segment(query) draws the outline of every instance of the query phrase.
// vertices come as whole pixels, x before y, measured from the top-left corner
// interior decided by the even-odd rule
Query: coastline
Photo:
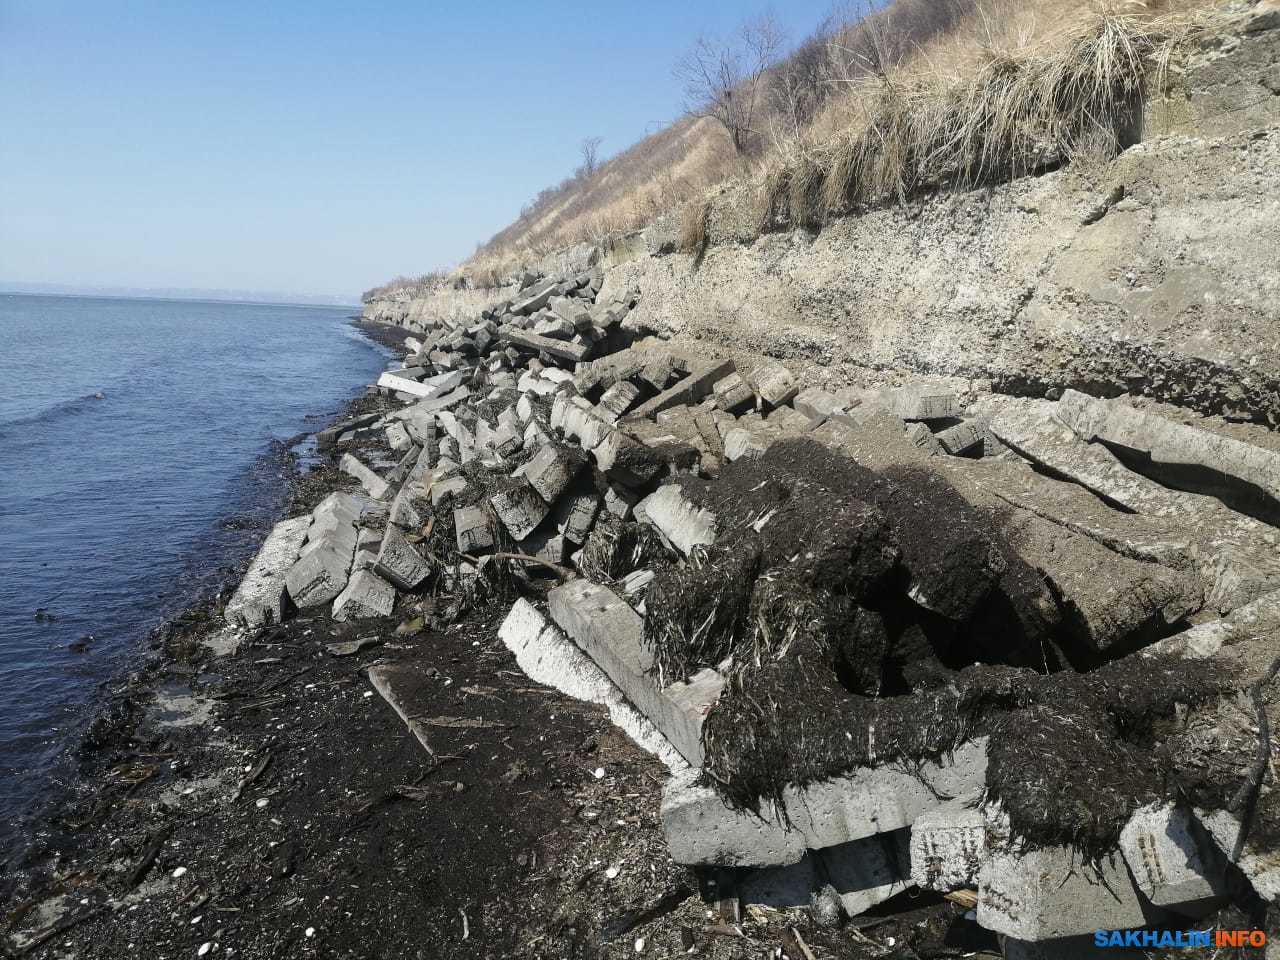
[[[216,648],[223,605],[254,555],[251,549],[216,596],[200,598],[156,630],[124,675],[109,682],[109,695],[69,754],[69,780],[32,815],[31,843],[9,858],[0,877],[5,955],[180,956],[198,952],[246,957],[307,956],[473,956],[482,945],[504,957],[535,941],[539,924],[559,930],[568,904],[604,926],[610,908],[584,882],[605,886],[636,905],[688,888],[688,878],[666,855],[657,815],[663,768],[610,724],[605,711],[529,683],[495,634],[507,608],[499,602],[473,610],[441,633],[428,632],[338,658],[310,637],[320,624],[304,616],[266,630],[235,652]],[[372,692],[363,668],[386,658],[419,662],[444,696],[482,703],[493,725],[442,738],[444,761],[432,761],[388,705]],[[332,491],[352,486],[336,469],[337,453],[315,453],[311,471],[290,474],[276,519],[307,511]],[[352,318],[360,333],[386,348],[401,346],[406,330]],[[362,392],[322,427],[387,405],[384,399]],[[325,643],[374,632],[370,620],[340,628]],[[602,857],[635,872],[606,881]]]

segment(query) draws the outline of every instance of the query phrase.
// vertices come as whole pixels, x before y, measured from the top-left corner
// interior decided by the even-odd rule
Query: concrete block
[[[948,454],[959,456],[980,453],[983,447],[983,434],[977,425],[971,422],[965,422],[946,428],[934,436],[937,441]]]
[[[431,572],[431,565],[414,546],[407,541],[399,529],[393,526],[387,526],[373,571],[381,577],[400,589],[411,590],[418,586]]]
[[[323,545],[303,556],[290,567],[285,579],[287,591],[294,604],[300,608],[306,608],[326,603],[335,598],[347,584],[353,553],[353,549],[341,553]]]
[[[482,507],[474,506],[455,508],[454,515],[456,541],[459,552],[475,556],[492,550],[494,546],[494,536]]]
[[[793,408],[811,419],[824,419],[838,413],[843,413],[846,408],[846,404],[833,394],[819,388],[811,387],[800,391],[793,400]]]
[[[653,526],[662,534],[663,538],[687,556],[698,546],[708,546],[714,543],[716,517],[711,511],[696,506],[687,499],[678,485],[671,484],[661,487],[638,504],[635,510],[638,519]]]
[[[792,373],[784,366],[774,361],[766,361],[752,370],[747,379],[756,394],[767,407],[775,408],[790,402],[798,394],[798,386]]]
[[[986,827],[983,815],[975,800],[958,798],[923,813],[912,824],[910,842],[911,880],[922,889],[948,891],[976,886],[986,846]]]
[[[710,393],[714,384],[733,370],[733,361],[716,361],[702,364],[694,369],[689,375],[673,386],[640,405],[629,416],[637,418],[648,418],[667,408],[684,404],[695,404]]]
[[[954,393],[927,386],[923,384],[911,384],[889,392],[887,399],[889,411],[906,421],[923,421],[954,418],[960,415],[961,409],[957,398]]]
[[[620,381],[607,389],[602,396],[598,406],[605,419],[612,423],[616,423],[636,402],[640,395],[640,389],[628,381]]]
[[[1143,905],[1119,851],[1105,855],[1097,862],[1088,862],[1080,853],[1066,846],[1024,850],[1011,845],[992,848],[980,872],[977,914],[978,923],[985,928],[1024,941],[1040,941],[1087,934],[1098,929],[1139,928],[1147,923]]]
[[[410,449],[413,445],[413,441],[402,423],[398,422],[393,422],[385,429],[387,440],[392,450],[403,451]]]
[[[1280,853],[1271,844],[1252,842],[1247,838],[1236,864],[1260,897],[1274,904],[1280,902]],[[1228,856],[1233,852],[1240,828],[1240,820],[1233,814],[1224,810],[1211,812],[1196,810],[1197,817],[1222,852]]]
[[[388,616],[393,612],[395,600],[395,589],[371,570],[359,570],[354,573],[346,587],[335,599],[333,610],[333,618],[340,621]]]
[[[386,500],[390,495],[390,486],[379,476],[351,454],[347,453],[343,455],[339,463],[339,470],[358,480],[371,497],[378,500]]]
[[[392,502],[388,520],[390,524],[405,529],[418,529],[426,522],[414,504],[417,484],[410,480],[405,483],[397,493]]]
[[[549,504],[553,504],[564,492],[573,480],[581,471],[585,464],[580,455],[575,456],[559,445],[549,443],[542,446],[530,461],[524,466],[523,475],[540,497]]]
[[[610,480],[629,487],[641,487],[653,480],[662,469],[662,463],[641,443],[621,429],[615,429],[607,433],[592,451],[598,467]]]
[[[520,598],[514,605],[499,629],[498,636],[515,656],[518,666],[534,681],[554,688],[578,700],[604,705],[608,709],[611,721],[643,748],[656,756],[674,772],[687,770],[687,763],[646,717],[633,707],[599,666],[527,600]]]
[[[455,499],[459,497],[469,489],[469,484],[465,477],[460,474],[453,474],[442,479],[438,479],[431,485],[431,501],[433,506],[439,505],[446,496],[452,495]]]
[[[586,346],[569,341],[561,341],[542,336],[508,325],[499,329],[500,341],[540,354],[546,354],[573,363],[581,362],[587,357],[589,350]]]
[[[1215,844],[1205,833],[1190,811],[1172,804],[1145,806],[1136,811],[1122,832],[1120,839],[1120,849],[1139,888],[1151,903],[1179,912],[1201,913],[1203,909],[1225,893],[1225,859]]]
[[[551,617],[601,668],[628,698],[692,765],[700,765],[702,760],[701,730],[706,714],[718,699],[725,680],[713,671],[703,670],[688,681],[659,688],[652,673],[654,664],[653,652],[643,641],[643,620],[626,602],[607,588],[583,579],[561,585],[550,592],[548,602]]]
[[[224,615],[229,623],[252,629],[282,622],[286,587],[286,574],[297,559],[311,519],[307,514],[282,521],[275,525],[250,565],[243,579],[225,608]]]
[[[602,500],[596,492],[592,491],[573,494],[562,499],[555,512],[557,528],[565,539],[576,546],[580,546],[585,542],[599,512]]]
[[[813,854],[822,865],[822,872],[836,892],[846,915],[856,916],[906,890],[911,884],[910,857],[908,846],[911,830],[906,827],[821,849]]]
[[[754,403],[755,395],[750,385],[735,371],[718,380],[713,386],[713,395],[718,408],[725,411],[738,411],[746,408]]]
[[[906,432],[906,437],[912,444],[931,456],[946,452],[942,444],[924,422],[915,422],[908,425]]]
[[[617,519],[625,520],[629,519],[639,498],[634,494],[624,488],[610,486],[605,495],[604,504],[606,510]]]
[[[771,800],[762,800],[760,813],[729,808],[714,790],[696,784],[697,775],[671,779],[664,791],[661,814],[669,851],[677,863],[730,866],[763,866],[796,863],[808,849],[819,849],[910,826],[920,815],[937,807],[945,798],[976,795],[985,786],[986,740],[982,738],[962,745],[945,762],[926,762],[913,772],[886,767],[862,767],[840,778],[783,789],[782,810]]]
[[[522,541],[539,525],[549,512],[549,506],[537,493],[527,480],[520,478],[512,481],[510,485],[492,496],[491,501],[495,512],[515,541]]]

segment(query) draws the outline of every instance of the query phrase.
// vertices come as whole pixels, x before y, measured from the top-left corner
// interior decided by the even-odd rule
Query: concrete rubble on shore
[[[1215,770],[1234,775],[1232,792],[1249,793],[1257,726],[1247,692],[1277,720],[1265,668],[1280,651],[1280,555],[1275,527],[1280,496],[1280,454],[1071,390],[1055,402],[984,396],[922,379],[888,390],[805,384],[778,360],[746,365],[687,353],[625,330],[636,291],[604,302],[597,271],[531,280],[518,294],[473,318],[416,327],[402,368],[382,375],[375,389],[401,406],[323,431],[319,444],[338,451],[352,489],[276,526],[227,609],[227,619],[250,628],[278,622],[294,608],[327,609],[335,619],[385,618],[418,593],[472,595],[502,569],[539,601],[517,600],[499,635],[531,678],[607,708],[613,721],[671,768],[661,813],[672,857],[701,870],[733,870],[745,902],[815,905],[832,886],[845,916],[861,913],[910,889],[977,892],[977,923],[1006,937],[1008,956],[1088,956],[1077,938],[1096,929],[1192,922],[1224,905],[1233,878],[1268,903],[1280,895],[1275,849],[1248,840],[1249,822],[1279,822],[1274,784],[1253,783],[1249,808],[1189,802],[1153,782],[1122,830],[1099,845],[1021,836],[1018,798],[998,795],[1017,728],[964,728],[943,747],[904,753],[888,729],[864,757],[744,803],[711,758],[713,722],[751,676],[738,653],[718,659],[709,653],[676,675],[656,628],[672,601],[671,584],[735,583],[729,568],[741,544],[769,543],[774,508],[742,518],[743,479],[760,464],[760,486],[788,486],[787,523],[802,522],[810,510],[887,529],[875,603],[914,624],[869,687],[853,662],[840,681],[873,706],[928,693],[987,668],[1046,681],[1159,657],[1226,668],[1239,680],[1228,692],[1182,704],[1158,723],[1200,723],[1169,737],[1189,755],[1216,742]],[[811,448],[853,463],[873,477],[856,499],[775,462],[779,449],[802,456]],[[853,557],[866,545],[816,546],[818,523],[780,570]],[[769,583],[763,558],[750,568],[739,604],[758,612]],[[734,612],[720,594],[696,630],[699,644]],[[393,452],[384,466],[349,449],[373,439]],[[844,604],[856,590],[820,584],[821,573],[803,582]],[[850,713],[846,737],[875,739],[875,732]],[[947,527],[968,516],[994,518],[991,529]],[[1038,693],[1015,705],[1034,710]]]

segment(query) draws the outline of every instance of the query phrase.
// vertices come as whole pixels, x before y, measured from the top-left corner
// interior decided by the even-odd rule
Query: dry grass
[[[737,157],[725,130],[709,119],[684,118],[645,138],[587,175],[576,175],[543,193],[450,276],[452,281],[493,288],[550,253],[583,242],[597,244],[648,225],[664,214],[679,215],[681,249],[698,254],[709,244],[709,188],[735,178],[759,184],[755,223],[759,231],[799,226],[818,228],[830,218],[872,205],[900,202],[922,191],[988,184],[1083,158],[1109,158],[1126,144],[1146,89],[1161,85],[1176,43],[1194,28],[1197,15],[1218,5],[1218,0],[898,0],[871,15],[836,17],[773,70],[759,156]],[[378,289],[404,289],[403,278]]]

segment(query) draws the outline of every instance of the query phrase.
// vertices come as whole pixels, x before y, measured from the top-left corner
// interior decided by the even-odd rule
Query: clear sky
[[[351,296],[391,276],[454,264],[515,217],[523,203],[573,170],[582,137],[603,136],[602,151],[611,155],[680,113],[682,97],[670,66],[699,32],[725,32],[764,6],[704,0],[630,2],[318,2],[0,0],[0,280],[145,287],[234,288]],[[812,30],[828,11],[832,0],[787,0],[772,8],[795,40]]]

